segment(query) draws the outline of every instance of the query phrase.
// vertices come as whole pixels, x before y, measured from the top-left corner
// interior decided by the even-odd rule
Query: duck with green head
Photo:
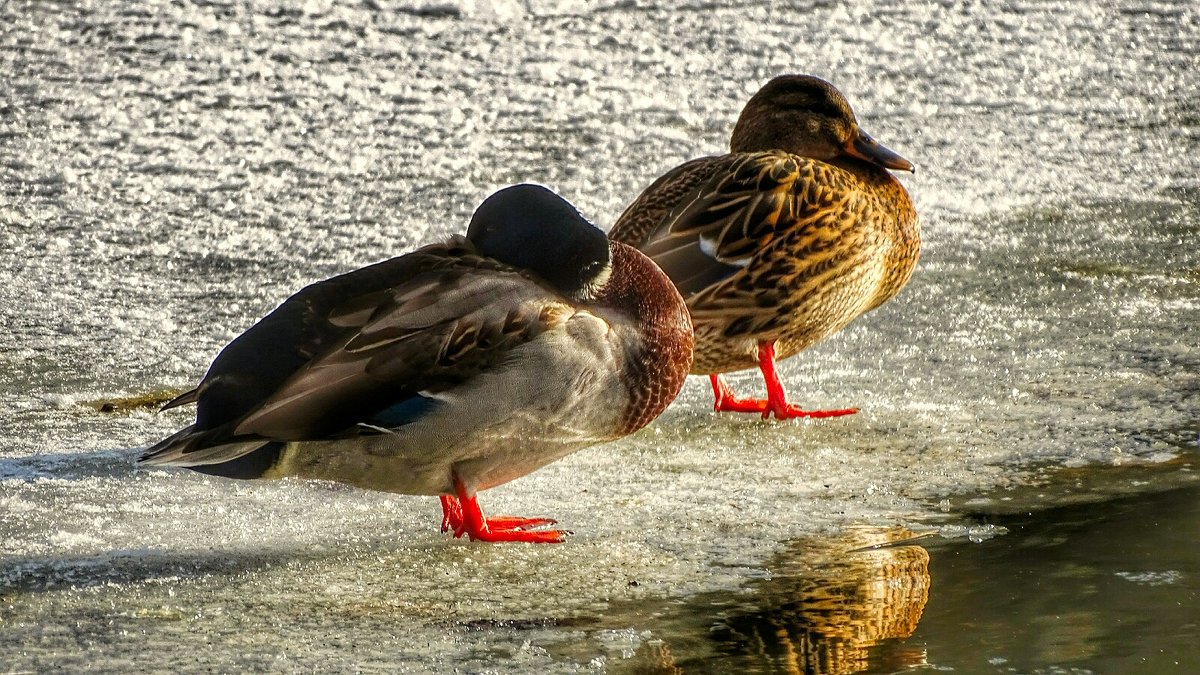
[[[783,75],[768,82],[748,101],[733,131],[728,154],[698,158],[674,168],[653,182],[622,214],[608,236],[642,250],[664,270],[685,298],[695,329],[695,356],[692,373],[710,375],[718,411],[757,412],[765,418],[824,417],[852,414],[857,409],[807,410],[789,402],[776,371],[776,361],[795,355],[896,295],[912,275],[920,248],[919,221],[910,197],[891,171],[913,171],[912,163],[879,143],[861,129],[846,98],[831,84],[812,75]],[[721,373],[759,367],[766,383],[767,399],[736,398]]]
[[[466,234],[303,288],[222,350],[198,386],[165,407],[196,403],[196,422],[149,448],[139,461],[146,465],[187,467],[203,473],[239,479],[296,477],[331,480],[376,490],[441,497],[443,530],[478,541],[561,542],[566,532],[546,528],[552,519],[483,515],[475,494],[529,473],[586,446],[618,438],[645,426],[671,402],[684,382],[693,355],[692,332],[685,304],[669,280],[648,258],[628,246],[609,240],[562,198],[541,186],[519,185],[496,192],[479,206]]]

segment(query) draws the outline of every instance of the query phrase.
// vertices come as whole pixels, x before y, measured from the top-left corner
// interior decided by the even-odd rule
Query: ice
[[[766,561],[785,541],[840,532],[851,524],[902,525],[978,541],[1001,532],[955,519],[976,495],[1111,467],[1150,467],[1161,482],[1188,471],[1197,447],[1197,183],[1198,11],[1190,5],[1127,0],[1111,7],[1061,2],[981,8],[966,3],[922,3],[881,11],[872,3],[801,4],[781,13],[762,3],[696,3],[673,9],[645,2],[385,2],[252,5],[155,3],[152,8],[18,3],[0,6],[0,70],[7,76],[0,120],[0,426],[0,644],[22,646],[13,669],[129,668],[151,650],[162,669],[522,669],[601,670],[661,654],[655,636],[631,626],[590,631],[587,621],[626,601],[684,597],[770,576]],[[98,414],[89,401],[193,386],[221,347],[299,287],[464,229],[473,207],[494,189],[520,180],[549,184],[605,228],[655,175],[685,159],[722,151],[741,105],[767,77],[785,71],[816,72],[846,91],[867,131],[917,163],[917,174],[901,176],[923,216],[925,253],[912,284],[896,299],[781,369],[801,405],[863,408],[848,419],[778,423],[711,414],[707,382],[695,377],[666,415],[632,438],[585,451],[481,496],[487,512],[553,516],[576,534],[562,547],[475,546],[439,534],[437,501],[299,481],[244,483],[132,467],[140,448],[189,423],[186,412]],[[759,391],[757,374],[731,377],[739,391]]]
[[[1176,584],[1182,577],[1181,573],[1175,570],[1167,570],[1163,571],[1137,572],[1117,572],[1116,576],[1136,584],[1152,586]]]
[[[957,525],[946,525],[938,528],[937,533],[942,537],[948,539],[963,538],[967,538],[974,542],[981,542],[1006,533],[1007,528],[989,525],[965,526]]]

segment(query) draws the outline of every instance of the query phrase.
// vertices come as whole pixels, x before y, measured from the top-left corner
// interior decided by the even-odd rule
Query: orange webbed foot
[[[496,516],[484,517],[475,497],[460,480],[455,479],[456,496],[440,495],[443,512],[441,531],[453,531],[455,538],[466,536],[473,541],[496,542],[562,543],[571,532],[563,530],[545,530],[536,528],[557,524],[554,519],[539,517]]]

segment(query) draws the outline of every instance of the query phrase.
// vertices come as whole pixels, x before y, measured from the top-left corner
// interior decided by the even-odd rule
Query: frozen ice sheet
[[[1200,195],[1193,161],[1199,142],[1198,11],[1188,3],[1123,2],[1101,8],[1062,1],[983,8],[955,3],[920,3],[882,11],[869,4],[698,3],[665,9],[652,3],[358,2],[150,4],[138,7],[17,2],[0,6],[0,72],[7,74],[0,123],[0,622],[7,668],[313,669],[613,669],[656,637],[633,624],[590,631],[588,622],[620,602],[728,590],[768,574],[766,561],[785,542],[863,524],[934,528],[978,494],[1048,480],[1044,467],[1063,467],[1076,481],[1101,467],[1146,465],[1186,473],[1195,457],[1200,380],[1196,240]],[[902,176],[923,215],[925,253],[913,283],[895,300],[782,368],[795,399],[808,406],[862,407],[853,418],[784,424],[710,414],[707,383],[695,378],[665,416],[631,439],[585,451],[481,497],[488,512],[554,516],[577,534],[561,547],[469,545],[436,533],[437,501],[302,482],[244,483],[131,467],[139,448],[187,423],[184,413],[100,415],[86,401],[194,384],[219,348],[303,284],[382,259],[464,228],[472,208],[495,187],[527,179],[551,185],[606,228],[649,180],[679,161],[722,150],[743,101],[768,76],[800,70],[828,77],[848,94],[865,129],[918,164],[917,174]],[[553,646],[581,634],[587,647],[565,655]],[[743,390],[761,386],[751,372],[732,379]]]

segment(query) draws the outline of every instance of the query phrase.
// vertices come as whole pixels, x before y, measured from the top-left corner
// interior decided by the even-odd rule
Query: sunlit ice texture
[[[764,5],[539,2],[375,3],[72,5],[14,2],[0,6],[0,326],[0,633],[8,668],[128,666],[154,651],[157,666],[227,668],[383,665],[417,668],[613,667],[653,635],[586,630],[588,619],[621,602],[722,591],[762,575],[786,542],[864,524],[929,528],[943,521],[942,500],[1024,485],[1057,467],[1159,466],[1158,481],[1188,481],[1195,456],[1200,378],[1197,150],[1200,146],[1200,16],[1190,3],[1027,3],[1000,8],[928,2],[880,11],[869,3]],[[193,386],[221,347],[299,287],[464,230],[474,206],[497,187],[529,180],[550,185],[605,228],[654,176],[688,158],[724,151],[740,106],[768,77],[787,71],[825,76],[848,95],[865,130],[917,164],[916,175],[900,175],[922,214],[924,253],[912,282],[896,299],[780,368],[797,404],[862,409],[849,419],[779,423],[711,414],[708,382],[695,377],[666,415],[630,439],[585,451],[486,494],[491,512],[550,513],[575,534],[563,547],[481,546],[452,541],[436,532],[437,501],[308,482],[236,483],[186,472],[134,470],[138,449],[188,423],[187,412],[98,414],[87,401]],[[761,385],[751,371],[731,379],[741,392]],[[547,647],[582,634],[577,650]]]

